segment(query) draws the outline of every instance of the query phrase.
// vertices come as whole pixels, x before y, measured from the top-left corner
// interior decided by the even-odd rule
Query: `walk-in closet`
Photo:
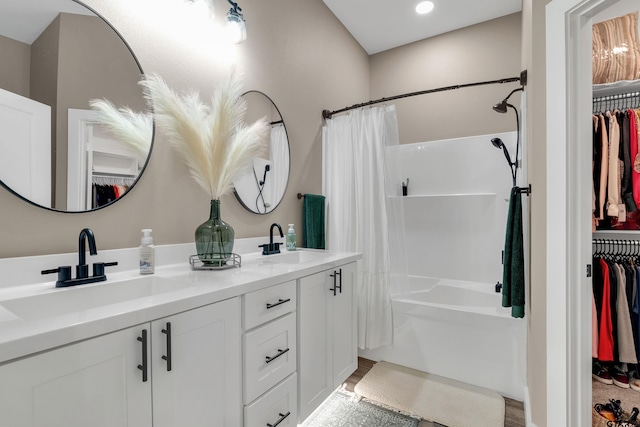
[[[640,52],[638,44],[638,4],[635,11],[601,20],[593,19],[593,82],[591,126],[592,130],[592,244],[593,260],[587,275],[591,275],[592,293],[592,402],[593,426],[639,426],[638,413],[640,406],[640,226],[640,82]]]

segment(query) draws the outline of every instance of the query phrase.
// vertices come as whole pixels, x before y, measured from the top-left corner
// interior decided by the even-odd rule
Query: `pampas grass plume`
[[[232,74],[216,88],[211,99],[211,106],[204,104],[197,93],[178,94],[168,87],[162,78],[152,74],[141,81],[145,96],[150,105],[154,109],[157,127],[166,133],[172,146],[185,162],[192,177],[209,195],[212,199],[217,199],[231,191],[234,182],[251,164],[253,158],[265,152],[267,140],[268,125],[265,119],[261,119],[248,126],[243,121],[247,105],[242,97],[242,87],[236,75]]]
[[[89,101],[91,107],[96,113],[98,122],[104,126],[111,134],[131,148],[135,153],[143,164],[147,159],[153,137],[153,122],[151,114],[137,113],[126,107],[118,109],[109,101],[102,99],[94,99]]]

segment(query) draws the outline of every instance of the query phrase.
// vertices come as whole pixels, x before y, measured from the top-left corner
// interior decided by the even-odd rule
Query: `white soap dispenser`
[[[153,239],[151,236],[152,229],[142,229],[143,236],[141,240],[140,253],[140,274],[150,274],[154,273],[155,267],[155,249],[153,243]]]
[[[289,251],[295,251],[296,249],[296,236],[294,228],[294,224],[290,224],[287,226],[289,226],[286,237],[286,249]]]

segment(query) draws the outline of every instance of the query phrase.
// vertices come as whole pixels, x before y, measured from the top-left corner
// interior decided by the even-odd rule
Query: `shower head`
[[[502,102],[493,106],[493,110],[499,113],[506,113],[507,111],[507,104],[506,100],[503,100]]]
[[[499,113],[506,113],[508,107],[512,107],[515,111],[515,107],[507,102],[510,97],[516,92],[520,91],[524,91],[524,87],[520,87],[511,91],[508,96],[499,103],[493,106],[493,110]]]
[[[503,142],[500,138],[492,138],[491,141],[494,147],[498,148],[503,150],[505,157],[507,160],[509,164],[509,166],[513,166],[514,164],[511,160],[511,158],[507,148]]]

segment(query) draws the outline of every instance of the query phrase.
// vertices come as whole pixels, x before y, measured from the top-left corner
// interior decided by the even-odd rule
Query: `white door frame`
[[[547,184],[546,282],[547,408],[547,425],[585,426],[591,424],[591,281],[587,276],[587,265],[591,263],[591,147],[584,141],[591,141],[592,133],[590,125],[592,81],[591,76],[591,18],[617,0],[553,0],[546,7],[546,38]]]

